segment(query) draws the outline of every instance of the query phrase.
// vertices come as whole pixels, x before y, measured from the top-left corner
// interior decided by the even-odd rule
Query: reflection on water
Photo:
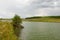
[[[23,22],[23,24],[22,24],[24,27],[23,31],[22,29],[21,38],[23,40],[60,40],[60,23],[49,23],[37,22]]]
[[[21,25],[20,25],[16,27],[14,26],[13,25],[14,34],[16,35],[17,39],[18,40],[22,40],[20,38],[21,32],[24,27]]]

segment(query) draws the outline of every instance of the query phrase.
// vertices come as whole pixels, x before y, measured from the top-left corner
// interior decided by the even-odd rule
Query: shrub
[[[15,15],[12,20],[13,26],[18,27],[18,24],[19,26],[22,22],[21,18],[19,17],[21,16]]]
[[[14,32],[17,37],[19,37],[20,31],[22,27],[21,25],[22,21],[20,17],[21,16],[15,15],[12,20],[14,31]]]

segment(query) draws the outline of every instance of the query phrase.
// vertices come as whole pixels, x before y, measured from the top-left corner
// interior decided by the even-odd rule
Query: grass
[[[17,38],[15,34],[14,33],[13,27],[10,22],[4,22],[0,21],[0,40],[17,40]]]
[[[36,22],[60,22],[60,19],[58,18],[36,18],[34,19],[24,19],[24,21]]]

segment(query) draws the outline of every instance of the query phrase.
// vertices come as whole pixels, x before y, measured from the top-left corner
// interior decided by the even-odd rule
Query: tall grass
[[[10,22],[4,22],[0,21],[0,40],[17,40],[17,38],[15,34],[14,33],[13,27]]]

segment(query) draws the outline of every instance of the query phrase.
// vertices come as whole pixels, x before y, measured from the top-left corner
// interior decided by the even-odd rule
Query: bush
[[[13,19],[12,20],[13,26],[18,27],[18,24],[19,26],[22,22],[21,18],[19,17],[21,16],[15,15]]]
[[[22,21],[20,17],[21,16],[15,15],[12,20],[14,31],[14,32],[17,37],[19,37],[20,31],[22,27],[21,25]]]

